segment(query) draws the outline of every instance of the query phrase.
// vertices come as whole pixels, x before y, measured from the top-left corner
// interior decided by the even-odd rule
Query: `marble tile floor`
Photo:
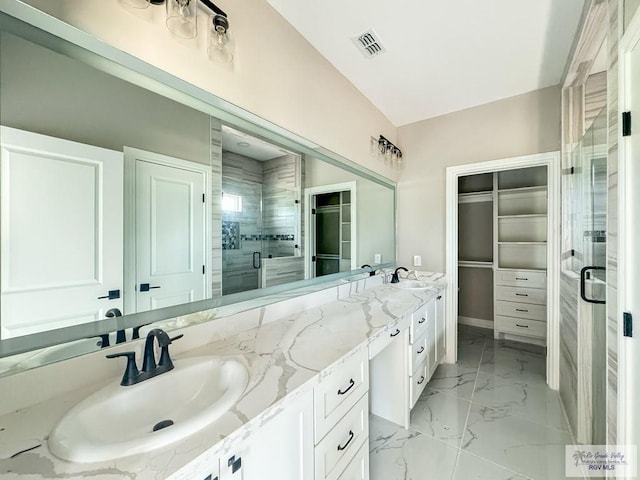
[[[545,379],[546,361],[544,348],[522,343],[493,339],[493,332],[477,328],[460,326],[458,364],[440,364],[412,412],[410,430],[405,429],[378,417],[370,416],[370,480],[549,480],[564,479],[564,445],[575,443],[570,433],[558,393],[548,388]]]

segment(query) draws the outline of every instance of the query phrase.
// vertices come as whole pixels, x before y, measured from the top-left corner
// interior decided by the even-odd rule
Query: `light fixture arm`
[[[216,14],[221,15],[225,17],[228,17],[226,13],[212,2],[209,0],[200,0],[204,5]]]

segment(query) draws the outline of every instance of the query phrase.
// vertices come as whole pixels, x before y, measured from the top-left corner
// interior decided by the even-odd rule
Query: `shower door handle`
[[[587,266],[582,268],[580,274],[580,294],[582,299],[587,302],[597,304],[604,304],[607,302],[604,300],[598,300],[587,298],[586,293],[586,281],[589,277],[589,270],[598,270],[605,271],[606,269],[605,267],[597,266]]]
[[[261,267],[261,253],[258,251],[254,252],[253,253],[253,268],[256,269],[260,269]]]

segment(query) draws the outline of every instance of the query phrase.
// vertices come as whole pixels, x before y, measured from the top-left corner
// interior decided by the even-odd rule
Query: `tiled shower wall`
[[[222,212],[222,222],[238,223],[240,238],[235,248],[222,249],[222,267],[224,274],[222,289],[224,295],[251,289],[255,289],[259,287],[258,269],[253,268],[253,252],[262,252],[262,241],[260,237],[262,230],[261,204],[262,200],[262,179],[263,169],[262,162],[234,153],[223,151],[222,156],[223,175],[222,180],[222,191],[226,194],[238,195],[242,197],[242,212]]]

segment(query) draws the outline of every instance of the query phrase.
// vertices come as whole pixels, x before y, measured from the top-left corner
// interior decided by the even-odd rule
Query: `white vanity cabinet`
[[[308,392],[284,406],[283,410],[245,438],[225,451],[220,457],[220,480],[297,480],[314,478],[313,393]]]
[[[325,377],[321,381],[314,389],[315,447],[315,480],[334,480],[352,478],[358,478],[358,472],[368,480],[369,370],[368,352],[364,350],[349,359]],[[367,449],[366,458],[362,458],[361,451],[363,447]]]

